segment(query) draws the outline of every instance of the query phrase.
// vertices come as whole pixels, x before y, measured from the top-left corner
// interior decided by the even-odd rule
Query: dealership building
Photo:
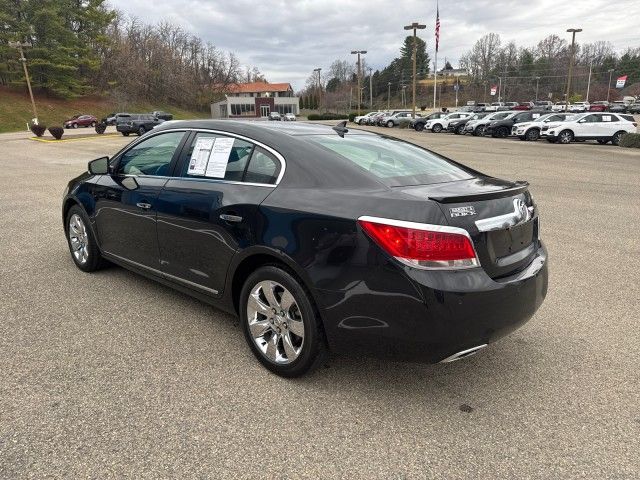
[[[211,114],[213,119],[225,118],[266,117],[272,112],[278,112],[282,115],[288,113],[299,114],[299,97],[294,96],[293,89],[289,83],[250,82],[230,86],[224,100],[216,102],[211,104]]]

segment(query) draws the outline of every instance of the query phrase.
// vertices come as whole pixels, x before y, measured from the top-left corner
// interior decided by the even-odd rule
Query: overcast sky
[[[243,64],[256,65],[270,82],[291,82],[295,89],[301,89],[314,67],[326,69],[334,59],[350,59],[350,51],[356,49],[368,50],[367,61],[375,68],[384,68],[397,54],[405,33],[402,27],[416,20],[428,26],[419,35],[426,41],[429,55],[433,60],[436,0],[237,0],[233,1],[211,0],[109,0],[115,8],[149,23],[167,20],[179,25],[222,49],[234,52]],[[618,51],[640,46],[640,0],[533,0],[525,1],[493,0],[489,2],[473,0],[451,1],[440,2],[441,35],[438,67],[442,67],[445,56],[456,68],[459,56],[469,49],[478,38],[489,32],[499,33],[504,43],[513,39],[519,46],[532,46],[545,36],[554,33],[569,39],[566,29],[571,27],[584,28],[577,38],[579,42],[610,41]]]

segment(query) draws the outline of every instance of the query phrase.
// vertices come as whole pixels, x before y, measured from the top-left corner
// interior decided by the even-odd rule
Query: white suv
[[[550,123],[556,123],[564,121],[569,121],[571,118],[576,116],[576,114],[564,113],[551,113],[547,114],[543,114],[531,121],[519,123],[515,124],[512,128],[511,135],[516,136],[522,140],[535,141],[540,138],[542,129]]]
[[[621,136],[625,133],[635,133],[637,129],[637,124],[627,119],[632,117],[625,115],[623,116],[606,112],[604,113],[593,113],[577,115],[569,120],[555,123],[551,123],[543,127],[540,135],[544,137],[550,142],[568,144],[575,140],[597,140],[598,143],[605,144],[610,141],[614,145],[618,145]]]
[[[588,111],[590,106],[589,103],[585,102],[575,102],[569,105],[569,110],[572,112],[580,112],[578,113],[586,112]]]
[[[436,119],[428,120],[425,125],[425,129],[431,130],[432,132],[437,133],[447,129],[450,121],[457,119],[467,118],[473,115],[473,112],[455,112],[449,114],[444,117]]]

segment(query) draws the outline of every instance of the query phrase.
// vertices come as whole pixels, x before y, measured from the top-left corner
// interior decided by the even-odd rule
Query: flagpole
[[[436,109],[436,102],[437,82],[437,49],[436,49],[434,61],[434,83],[433,104],[433,108]]]
[[[439,18],[439,6],[437,0],[437,15],[436,19],[435,40],[436,38],[435,45],[434,68],[434,86],[433,101],[433,105],[434,111],[436,108],[437,83],[437,57],[439,45],[439,31],[440,27]]]

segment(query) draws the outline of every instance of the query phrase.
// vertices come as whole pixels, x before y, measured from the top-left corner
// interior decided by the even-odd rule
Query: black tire
[[[84,272],[92,272],[101,269],[107,263],[102,257],[96,241],[95,237],[91,228],[89,219],[85,212],[80,206],[74,205],[69,210],[65,219],[65,232],[71,257],[77,267]],[[86,260],[80,261],[74,254],[70,232],[71,231],[70,222],[74,215],[78,215],[82,221],[86,232],[86,247],[88,254]]]
[[[121,132],[123,136],[129,136],[130,132]]]
[[[138,135],[141,136],[145,134],[146,132],[146,130],[144,126],[140,126],[140,128],[138,130]]]
[[[386,124],[387,127],[389,128],[393,128],[394,126],[394,122],[392,121],[388,121]]]
[[[328,351],[323,328],[317,309],[314,304],[309,293],[293,275],[278,266],[268,265],[258,269],[247,278],[240,293],[239,308],[240,322],[247,342],[251,350],[259,361],[270,371],[280,376],[289,378],[302,376],[320,366],[327,359]],[[259,349],[250,333],[247,311],[247,304],[251,291],[262,281],[273,281],[285,288],[292,294],[299,309],[304,327],[304,337],[301,350],[298,357],[290,363],[278,364],[271,360]]]
[[[502,126],[495,130],[493,136],[497,138],[507,138],[509,134],[509,131],[507,127]]]
[[[419,132],[424,130],[425,126],[424,123],[416,123],[414,129]]]
[[[460,135],[464,135],[465,125],[459,125],[455,130],[455,134]]]
[[[438,123],[437,123],[432,126],[432,132],[435,133],[440,133],[443,129],[442,125]]]
[[[475,136],[483,136],[485,127],[481,125],[479,126],[478,126],[474,129],[473,134]]]
[[[574,137],[573,133],[569,130],[562,130],[557,136],[557,142],[561,144],[567,144],[571,143],[574,139]]]
[[[77,123],[73,123],[72,126],[72,128],[76,129],[78,128],[78,124]]]
[[[620,142],[620,138],[627,132],[622,131],[618,131],[620,132],[617,132],[612,136],[611,141],[612,145],[617,146],[618,146]]]
[[[527,131],[525,135],[525,139],[528,141],[537,141],[540,137],[540,131],[536,128],[532,128]]]
[[[90,125],[91,128],[95,128],[96,124],[96,122],[92,122]]]

